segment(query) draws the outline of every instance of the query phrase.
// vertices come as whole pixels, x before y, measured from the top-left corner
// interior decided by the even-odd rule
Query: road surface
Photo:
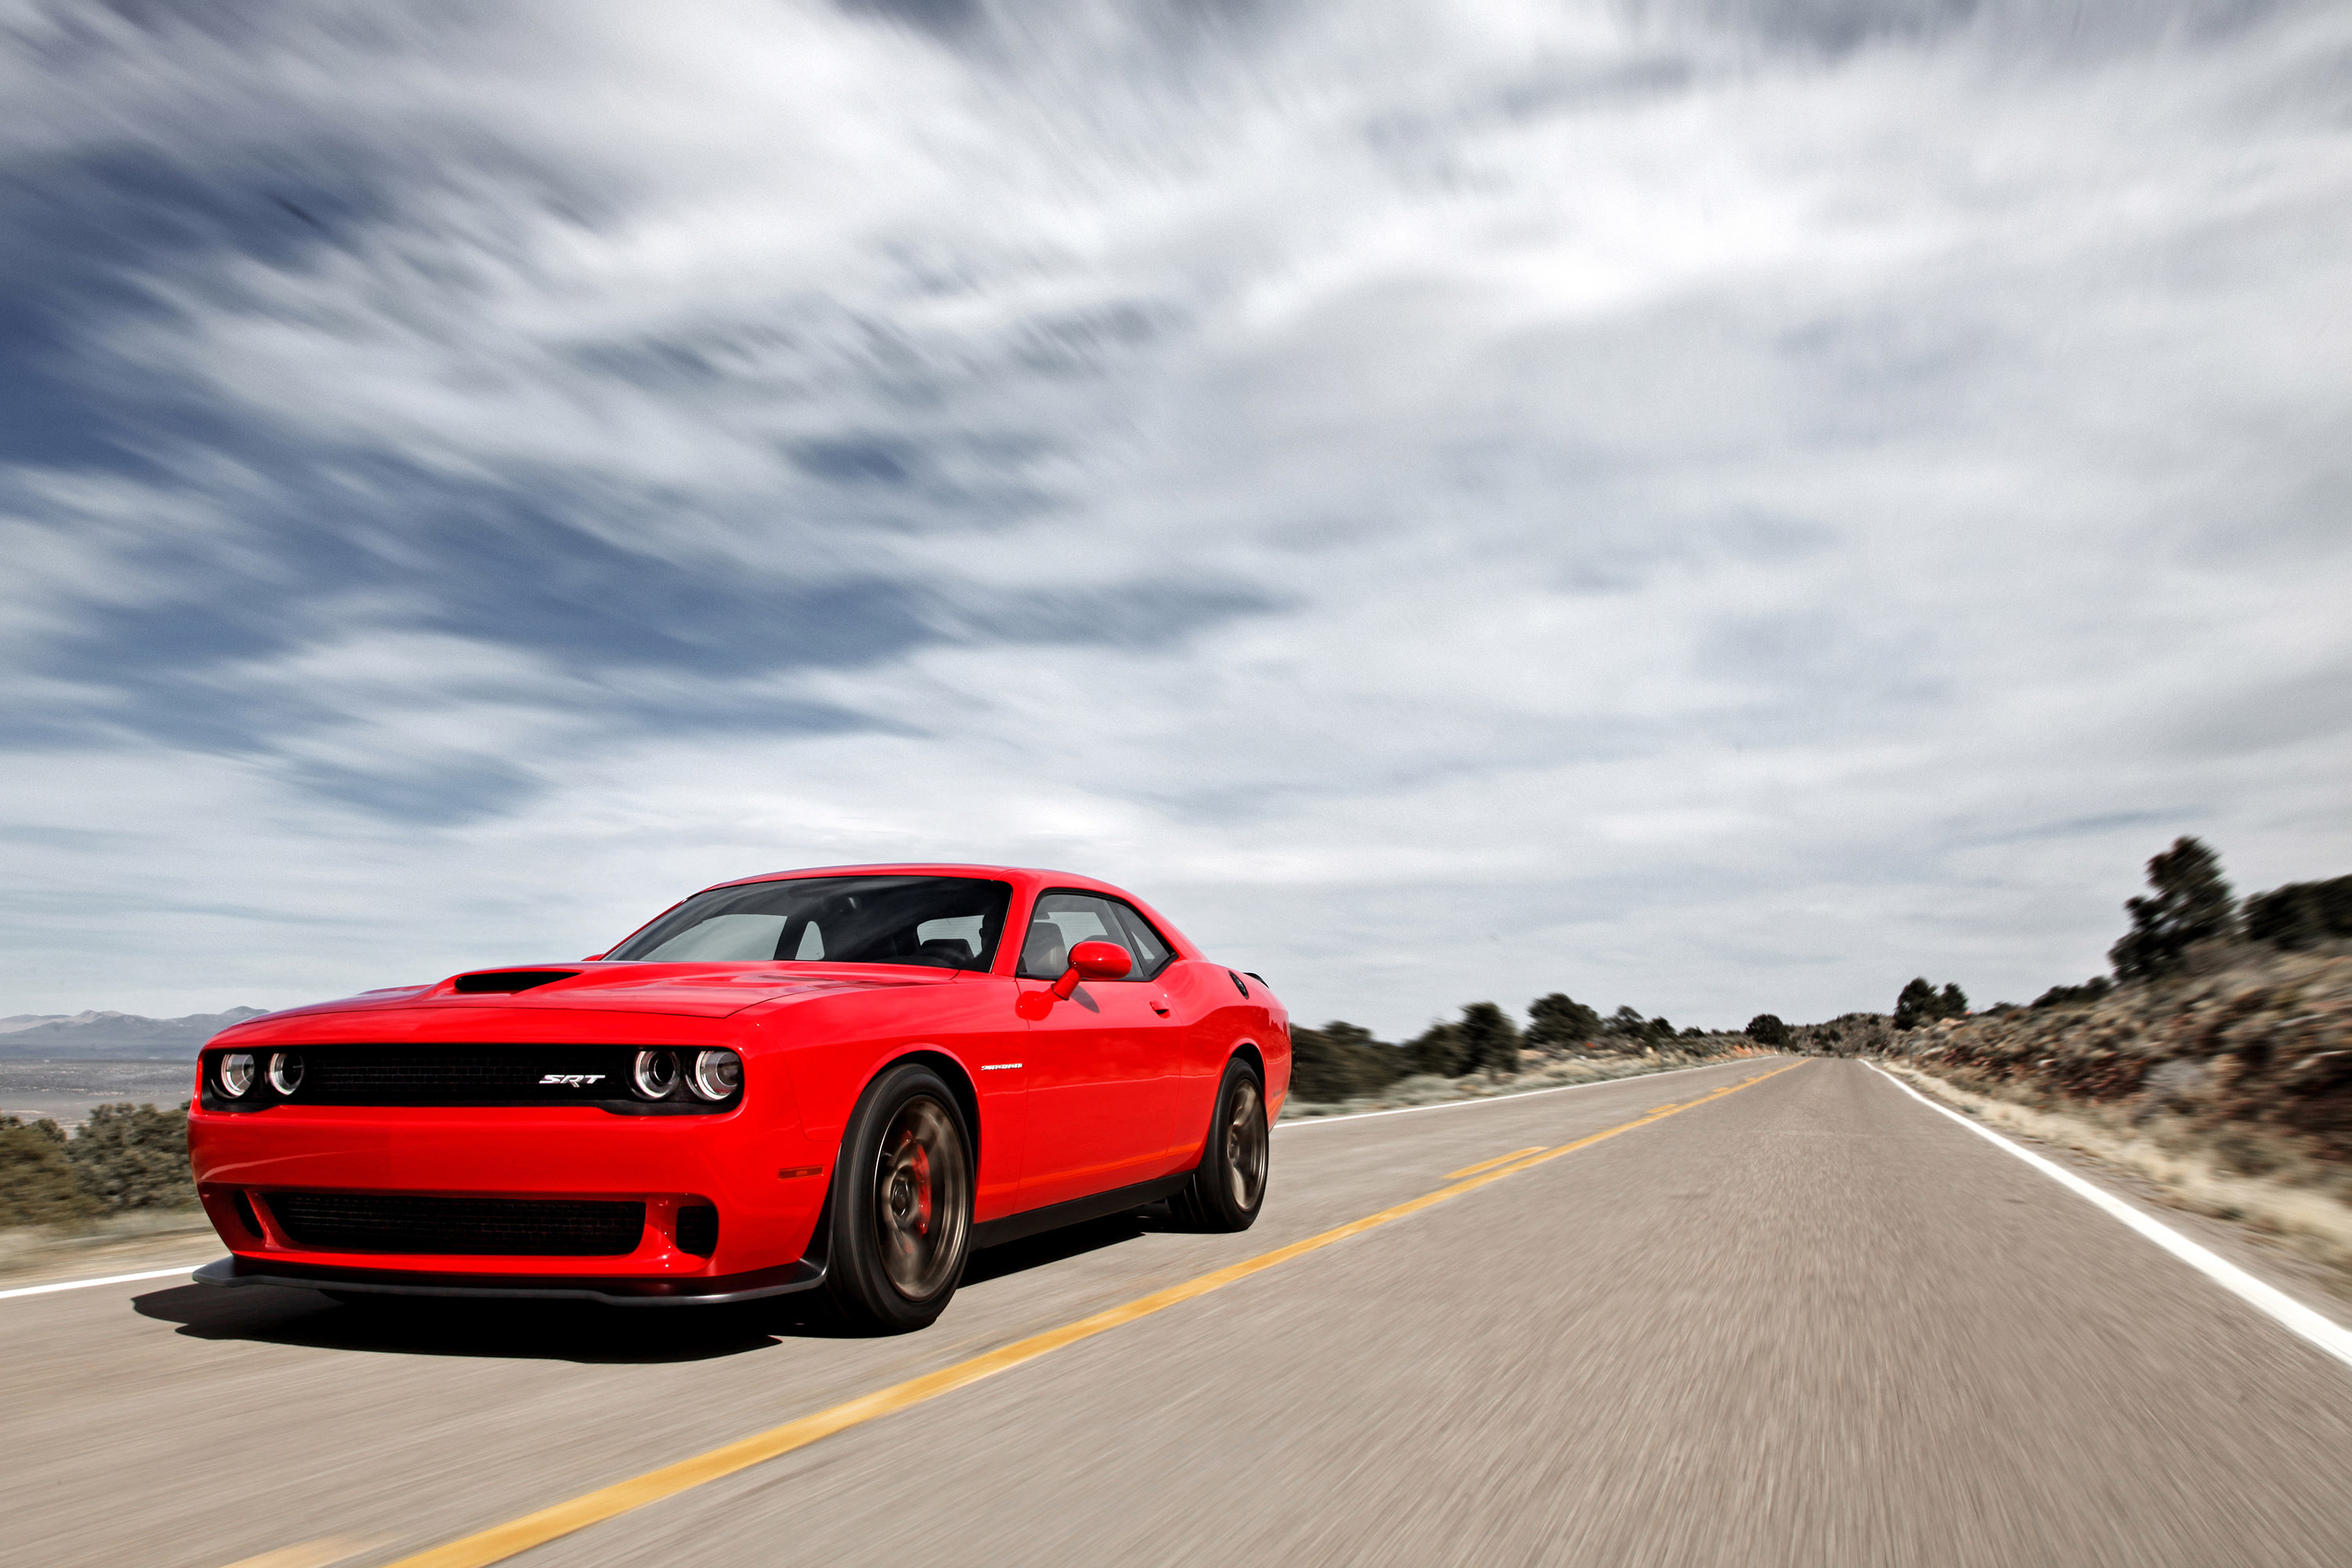
[[[935,1329],[901,1339],[841,1339],[789,1315],[447,1309],[391,1326],[306,1293],[143,1282],[0,1301],[9,1347],[1,1545],[14,1563],[292,1568],[394,1563],[1455,1185],[1465,1167],[1626,1129],[1076,1342],[504,1558],[478,1544],[445,1559],[557,1565],[817,1563],[1965,1564],[2344,1564],[2352,1562],[2352,1371],[2066,1189],[1853,1061],[1759,1061],[1442,1109],[1283,1128],[1265,1217],[1244,1236],[1191,1237],[1120,1220],[991,1253]]]

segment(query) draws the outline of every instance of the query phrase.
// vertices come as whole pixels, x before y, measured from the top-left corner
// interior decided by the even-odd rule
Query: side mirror
[[[1076,942],[1069,951],[1070,966],[1049,988],[1057,999],[1067,1000],[1083,980],[1114,980],[1125,977],[1132,969],[1132,960],[1129,952],[1118,943],[1098,940]]]

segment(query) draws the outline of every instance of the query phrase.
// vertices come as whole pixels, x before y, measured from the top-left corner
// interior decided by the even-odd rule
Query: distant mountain
[[[87,1011],[72,1016],[19,1016],[0,1020],[0,1060],[101,1058],[144,1060],[192,1060],[205,1042],[225,1027],[261,1014],[263,1009],[238,1007],[220,1013],[159,1019],[111,1011]]]

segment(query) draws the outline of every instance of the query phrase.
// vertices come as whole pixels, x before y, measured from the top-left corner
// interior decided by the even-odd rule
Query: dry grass
[[[106,1272],[125,1256],[142,1257],[159,1244],[172,1243],[183,1251],[213,1236],[213,1228],[201,1209],[133,1211],[68,1226],[26,1226],[0,1229],[0,1279],[14,1283],[21,1277],[68,1269],[74,1272]]]

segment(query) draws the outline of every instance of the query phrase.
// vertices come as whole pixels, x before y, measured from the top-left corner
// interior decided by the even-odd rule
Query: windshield
[[[1004,923],[1012,889],[1003,881],[955,877],[865,876],[782,879],[713,889],[690,899],[608,954],[611,960],[679,962],[738,961],[880,963],[974,970],[988,968]]]

